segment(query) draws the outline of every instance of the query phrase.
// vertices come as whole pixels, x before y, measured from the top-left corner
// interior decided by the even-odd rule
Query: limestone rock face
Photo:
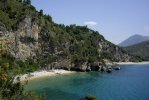
[[[75,26],[71,27],[74,31],[76,29],[75,33],[72,33],[71,31],[67,33],[67,28],[59,28],[57,24],[51,23],[51,26],[45,27],[45,25],[39,25],[38,21],[33,21],[32,17],[28,16],[26,16],[23,20],[18,23],[18,27],[17,30],[13,31],[11,30],[7,30],[4,24],[0,23],[0,44],[2,48],[0,49],[2,52],[6,52],[8,53],[17,59],[24,61],[29,60],[33,60],[37,62],[40,58],[42,64],[44,63],[47,69],[58,69],[60,68],[69,70],[88,71],[92,70],[93,71],[100,71],[102,68],[102,64],[98,64],[100,63],[95,58],[94,60],[98,62],[89,63],[88,58],[89,60],[89,55],[87,54],[95,54],[92,52],[96,52],[96,48],[98,53],[96,53],[98,57],[99,58],[103,59],[104,58],[109,59],[115,61],[128,61],[130,60],[130,56],[126,53],[124,52],[118,47],[104,39],[102,36],[97,39],[95,39],[95,42],[92,38],[91,34],[95,35],[90,29],[86,29],[85,27],[81,29],[77,29],[79,27]],[[83,35],[87,39],[88,38],[93,40],[92,42],[88,42],[92,44],[95,46],[91,49],[94,51],[86,52],[91,47],[86,46],[85,40],[76,35],[77,36],[73,35],[78,33],[80,31],[82,32],[78,34],[83,34],[81,33],[84,32]],[[81,61],[77,61],[80,63],[75,64],[71,61],[76,54],[78,54],[76,58],[86,56],[86,58]],[[78,55],[80,54],[77,52],[82,52],[82,55]],[[84,30],[88,30],[86,34],[84,31]],[[83,46],[88,48],[85,49],[81,49],[84,47]],[[96,33],[97,37],[100,34]],[[45,22],[46,24],[46,20],[44,20]],[[96,38],[96,36],[93,37]]]
[[[98,62],[93,62],[95,63],[91,63],[90,66],[91,70],[94,71],[100,71],[101,69],[102,63]]]
[[[0,27],[1,33],[0,31],[1,35],[1,40],[6,41],[11,43],[7,43],[7,45],[5,45],[8,52],[16,58],[24,61],[28,59],[28,58],[32,58],[36,57],[36,53],[41,49],[39,49],[40,43],[39,45],[38,38],[39,36],[41,31],[39,26],[35,23],[33,23],[32,24],[31,19],[31,18],[29,17],[25,18],[21,23],[20,21],[19,27],[17,31],[7,31],[4,25]],[[5,44],[4,42],[3,44]]]
[[[127,54],[127,53],[120,49],[121,48],[112,44],[107,41],[102,40],[98,43],[99,47],[98,51],[100,55],[98,56],[101,56],[103,54],[107,56],[108,57],[109,57],[115,61],[120,61],[125,62],[130,61],[130,55]]]

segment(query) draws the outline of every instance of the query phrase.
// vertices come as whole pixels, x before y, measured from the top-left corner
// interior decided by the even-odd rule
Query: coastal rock
[[[57,62],[53,62],[49,64],[48,63],[48,68],[51,69],[59,69],[70,70],[70,66],[71,68],[73,66],[70,61],[71,60],[64,59],[62,60]]]
[[[113,69],[111,66],[108,66],[106,71],[109,73],[111,73]]]
[[[117,66],[112,69],[116,70],[118,70],[122,69],[118,66]]]
[[[70,70],[75,71],[84,72],[88,69],[89,71],[89,68],[87,66],[87,62],[82,63],[84,64],[72,66]]]
[[[106,72],[107,69],[106,66],[102,66],[101,69],[102,72]]]
[[[101,69],[101,65],[103,65],[99,62],[93,62],[95,63],[91,63],[90,66],[91,70],[94,71],[100,71]]]

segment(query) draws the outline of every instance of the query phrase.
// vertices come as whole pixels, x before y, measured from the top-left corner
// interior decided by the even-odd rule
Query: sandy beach
[[[116,64],[121,65],[134,64],[149,64],[149,61],[145,61],[147,62],[113,62]]]
[[[21,82],[24,81],[30,80],[43,77],[49,76],[50,77],[51,76],[60,75],[74,73],[74,71],[68,71],[60,69],[61,70],[54,70],[44,71],[46,70],[42,71],[39,71],[33,72],[29,74],[24,74],[15,76],[14,78],[14,82],[21,81]]]
[[[34,79],[48,76],[48,77],[57,75],[61,75],[66,74],[75,73],[75,71],[69,71],[60,69],[58,70],[51,70],[45,71],[47,70],[38,71],[27,74],[18,75],[14,77],[14,82],[17,82],[18,80],[21,81],[31,80]],[[149,64],[149,61],[145,62],[113,62],[114,64],[123,65],[127,65],[130,64],[128,65],[135,64]]]

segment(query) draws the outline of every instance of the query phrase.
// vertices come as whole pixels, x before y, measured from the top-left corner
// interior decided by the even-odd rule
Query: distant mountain
[[[149,41],[145,41],[143,42],[142,42],[138,44],[136,44],[132,46],[125,47],[125,50],[129,52],[129,54],[136,56],[138,56],[142,58],[144,59],[142,60],[148,60],[149,62]]]
[[[130,46],[133,45],[140,43],[144,41],[148,41],[149,40],[149,36],[144,36],[136,34],[137,35],[134,35],[125,40],[119,44],[119,46],[124,47]]]

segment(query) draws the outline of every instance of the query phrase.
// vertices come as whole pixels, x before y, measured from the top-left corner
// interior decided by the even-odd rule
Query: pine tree
[[[31,5],[31,0],[26,0],[26,4],[29,5]]]
[[[31,5],[31,0],[24,0],[23,3],[23,4],[30,5]]]
[[[43,16],[43,11],[42,8],[39,12],[40,15]]]

